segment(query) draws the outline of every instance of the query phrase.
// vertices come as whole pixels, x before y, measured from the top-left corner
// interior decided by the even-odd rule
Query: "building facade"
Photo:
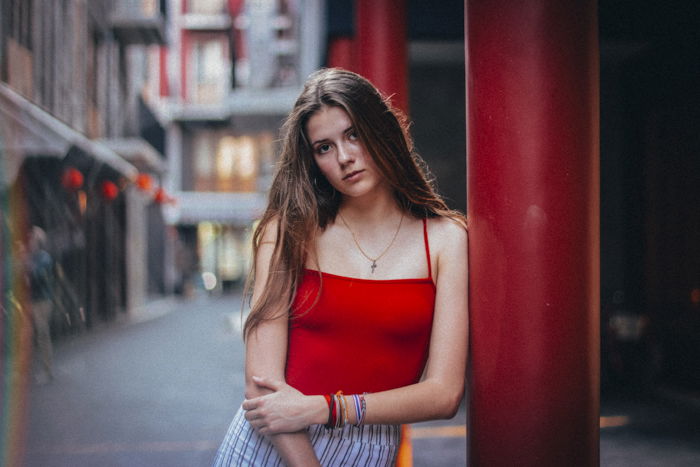
[[[177,228],[178,235],[171,247],[171,283],[173,290],[188,294],[195,288],[219,292],[238,283],[244,278],[247,267],[249,235],[253,221],[263,213],[275,161],[276,142],[281,121],[290,110],[306,76],[322,64],[324,15],[324,2],[320,0],[286,1],[202,0],[171,0],[169,4],[168,44],[163,61],[161,113],[166,120],[168,168],[166,186],[178,201],[165,209],[166,221]]]
[[[121,315],[138,313],[150,294],[164,292],[163,265],[154,260],[153,250],[161,243],[153,238],[166,234],[160,206],[154,202],[154,186],[142,181],[157,181],[165,169],[165,132],[152,109],[159,93],[149,93],[153,67],[149,63],[150,54],[165,42],[166,3],[156,0],[86,1],[1,0],[0,5],[0,186],[2,201],[2,286],[6,302],[22,280],[8,272],[21,263],[22,249],[26,247],[28,233],[34,225],[46,233],[48,250],[55,262],[55,307],[52,322],[54,332],[69,333]]]

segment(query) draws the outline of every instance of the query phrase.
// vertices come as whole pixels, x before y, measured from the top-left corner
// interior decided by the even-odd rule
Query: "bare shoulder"
[[[431,218],[428,223],[428,232],[431,251],[435,257],[438,276],[442,272],[449,271],[450,275],[466,265],[467,259],[467,252],[468,234],[466,228],[456,220],[447,217]]]
[[[468,236],[466,228],[456,220],[448,217],[439,217],[428,220],[428,232],[430,239],[431,247],[434,245],[435,250],[440,250],[456,245],[466,244]]]

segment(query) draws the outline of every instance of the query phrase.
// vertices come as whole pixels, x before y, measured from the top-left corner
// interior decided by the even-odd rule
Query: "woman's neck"
[[[388,221],[393,221],[396,217],[401,215],[401,210],[390,192],[387,191],[378,196],[355,198],[346,197],[341,204],[339,211],[344,218],[354,224],[363,224],[367,226],[380,225]]]

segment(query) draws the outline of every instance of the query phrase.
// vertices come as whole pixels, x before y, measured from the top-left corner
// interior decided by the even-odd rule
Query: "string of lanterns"
[[[127,180],[119,185],[111,180],[101,180],[97,186],[98,192],[104,201],[110,202],[116,199],[129,183],[133,183],[137,189],[146,194],[151,196],[153,202],[157,204],[168,204],[175,203],[176,199],[170,196],[163,187],[156,186],[151,175],[147,173],[139,173],[134,180]],[[63,172],[61,178],[61,184],[68,192],[76,192],[82,188],[85,182],[85,178],[81,171],[74,167],[69,166]]]

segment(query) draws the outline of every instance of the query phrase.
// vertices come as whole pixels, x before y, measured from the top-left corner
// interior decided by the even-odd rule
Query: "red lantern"
[[[153,187],[153,182],[152,178],[149,174],[145,173],[139,173],[136,178],[135,184],[139,190],[144,191],[150,191]]]
[[[106,180],[101,183],[100,187],[100,191],[102,196],[106,201],[110,201],[114,200],[117,196],[119,192],[117,185],[113,182],[109,180]]]
[[[84,177],[82,173],[77,169],[73,167],[68,167],[63,173],[61,180],[62,186],[70,191],[76,191],[81,188],[84,182]]]
[[[169,197],[168,196],[163,188],[159,188],[156,190],[153,200],[158,204],[163,204],[169,201]]]
[[[153,199],[155,203],[160,204],[174,204],[176,201],[176,199],[168,195],[166,191],[162,188],[158,188],[155,193]]]

